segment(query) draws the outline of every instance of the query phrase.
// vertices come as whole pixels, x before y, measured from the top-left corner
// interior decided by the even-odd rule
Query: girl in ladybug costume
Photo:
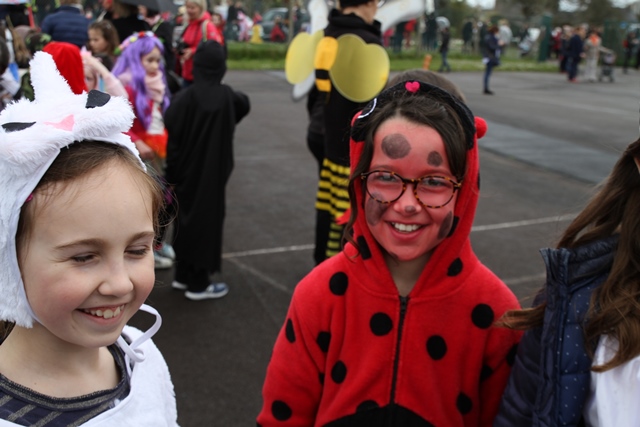
[[[477,139],[486,133],[486,122],[473,116],[466,105],[438,87],[416,81],[406,81],[385,90],[354,117],[352,124],[350,150],[353,167],[349,185],[351,208],[345,235],[349,241],[342,252],[319,265],[297,285],[282,329],[276,342],[263,389],[263,407],[258,417],[259,426],[491,426],[510,371],[520,333],[493,325],[505,311],[519,306],[515,297],[502,281],[483,265],[473,253],[469,238],[479,194],[479,169]]]

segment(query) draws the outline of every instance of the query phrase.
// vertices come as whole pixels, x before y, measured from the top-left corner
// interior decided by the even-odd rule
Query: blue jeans
[[[578,64],[580,60],[581,59],[577,58],[569,57],[567,60],[566,68],[569,81],[575,79],[578,73]]]
[[[490,62],[489,61],[486,65],[484,76],[484,90],[487,91],[489,90],[489,82],[490,76],[494,67],[494,65]]]
[[[443,51],[441,52],[442,62],[439,71],[445,71],[443,70],[450,71],[451,71],[451,68],[447,60],[448,51]]]

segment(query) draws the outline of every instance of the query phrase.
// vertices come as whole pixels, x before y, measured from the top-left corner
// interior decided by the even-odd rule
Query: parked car
[[[288,36],[289,26],[289,10],[285,7],[269,8],[262,16],[262,20],[261,25],[263,30],[262,35],[263,40],[268,41],[270,40],[270,35],[274,25],[277,16],[280,16],[284,29],[285,35]],[[304,28],[304,24],[308,24],[310,21],[310,16],[306,10],[301,10],[300,28]]]

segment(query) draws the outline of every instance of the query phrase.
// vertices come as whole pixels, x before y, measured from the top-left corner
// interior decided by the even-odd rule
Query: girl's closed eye
[[[135,257],[143,257],[149,253],[151,249],[151,245],[146,245],[144,246],[138,246],[127,250],[127,253]]]
[[[78,263],[86,263],[94,259],[95,258],[95,254],[82,254],[80,255],[76,255],[71,257],[71,260]]]

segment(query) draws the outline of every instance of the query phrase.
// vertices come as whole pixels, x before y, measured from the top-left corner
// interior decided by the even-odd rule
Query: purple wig
[[[128,71],[131,75],[131,81],[128,85],[137,93],[134,105],[137,117],[142,123],[144,128],[148,129],[151,122],[152,109],[149,106],[149,99],[145,83],[146,72],[142,64],[142,56],[149,54],[154,48],[158,48],[161,54],[165,53],[162,42],[150,32],[143,32],[134,34],[125,40],[120,47],[122,51],[116,62],[112,71],[113,75],[117,77]],[[165,72],[164,60],[162,60],[159,67],[165,87],[167,87]],[[164,113],[169,104],[168,89],[165,91],[162,108]]]

